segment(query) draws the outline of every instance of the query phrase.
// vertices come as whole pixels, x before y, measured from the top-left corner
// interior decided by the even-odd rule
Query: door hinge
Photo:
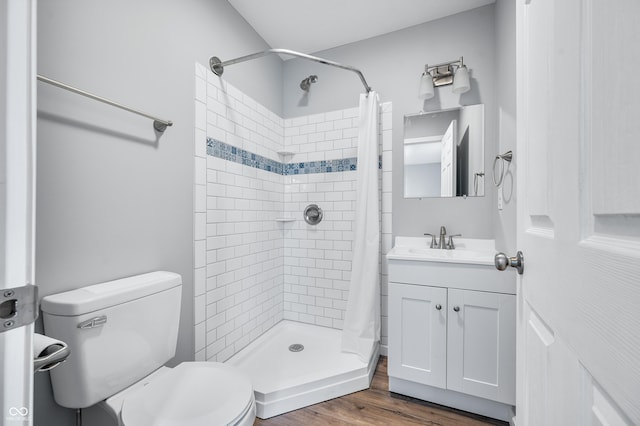
[[[19,287],[0,289],[0,333],[4,332],[33,323],[38,316],[38,288],[34,285],[27,285]]]

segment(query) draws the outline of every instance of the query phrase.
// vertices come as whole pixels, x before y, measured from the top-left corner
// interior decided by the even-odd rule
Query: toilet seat
[[[253,388],[248,378],[234,367],[217,362],[187,362],[181,364],[127,396],[122,405],[120,416],[123,426],[144,426],[148,425],[167,426],[185,426],[224,425],[244,423],[244,417],[250,416],[250,425],[255,418],[255,406]]]

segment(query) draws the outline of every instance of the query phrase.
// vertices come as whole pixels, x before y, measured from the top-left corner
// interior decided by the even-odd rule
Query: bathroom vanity
[[[396,237],[396,244],[387,256],[389,268],[389,287],[388,310],[389,331],[388,368],[390,391],[506,421],[512,419],[515,402],[515,356],[516,304],[514,275],[499,273],[494,266],[494,240],[457,239],[455,250],[431,249],[426,238]]]

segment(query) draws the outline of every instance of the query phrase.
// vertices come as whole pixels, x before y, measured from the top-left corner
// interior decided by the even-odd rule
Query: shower
[[[312,83],[317,83],[318,79],[317,75],[310,75],[310,76],[302,80],[300,84],[300,88],[306,92],[308,92],[310,87]]]
[[[378,183],[380,134],[377,124],[370,126],[359,125],[370,117],[379,119],[378,97],[358,69],[325,59],[285,49],[271,49],[222,62],[218,57],[210,57],[209,66],[214,75],[221,76],[226,67],[273,54],[288,55],[355,73],[361,81],[360,103],[375,104],[375,108],[354,107],[284,118],[266,108],[231,84],[215,78],[203,85],[201,65],[196,70],[196,85],[201,91],[195,105],[216,119],[206,130],[219,139],[207,136],[205,153],[196,154],[199,163],[207,156],[216,181],[218,172],[230,179],[216,184],[221,205],[232,207],[248,219],[237,227],[238,214],[226,215],[219,222],[230,231],[221,239],[204,240],[200,237],[218,236],[218,229],[206,226],[206,213],[194,207],[195,220],[205,219],[205,227],[194,242],[205,258],[199,271],[212,271],[216,281],[215,295],[206,289],[194,298],[200,307],[196,324],[198,336],[196,351],[200,360],[223,361],[236,366],[251,378],[255,393],[258,418],[266,418],[370,387],[380,351],[380,337],[374,333],[353,332],[353,325],[365,310],[375,321],[362,318],[363,329],[379,319],[379,244],[375,243],[376,258],[364,267],[375,279],[363,276],[355,286],[350,282],[353,258],[365,249],[345,239],[346,232],[355,228],[357,183],[359,171],[371,170],[370,174]],[[307,198],[321,200],[330,213],[314,233],[299,215]],[[318,82],[318,75],[298,74],[300,106],[306,106],[312,84]],[[242,117],[242,124],[229,133],[215,114],[221,103],[231,116]],[[216,301],[214,316],[206,317],[207,294]],[[357,160],[361,147],[369,147],[373,159]],[[359,310],[349,315],[351,294],[355,295]],[[363,283],[372,289],[370,298],[357,289]],[[237,193],[248,186],[247,199],[236,200]],[[256,238],[253,231],[268,228],[269,232]],[[368,214],[377,231],[380,220]],[[345,199],[340,203],[333,202],[334,193]],[[344,350],[344,339],[356,342]],[[227,290],[233,288],[233,299],[226,298]],[[210,86],[219,96],[208,96]],[[374,210],[379,214],[379,203],[376,197]],[[244,261],[255,264],[247,271]],[[209,175],[196,178],[204,183]],[[239,285],[243,296],[236,296]],[[232,179],[227,170],[238,176]],[[361,126],[365,141],[361,142]]]

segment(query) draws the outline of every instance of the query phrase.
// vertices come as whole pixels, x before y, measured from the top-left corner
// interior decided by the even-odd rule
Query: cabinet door
[[[390,376],[442,388],[446,388],[446,323],[447,289],[441,288],[407,284],[389,283],[389,352],[388,367]]]
[[[516,299],[514,295],[454,289],[449,289],[448,296],[448,347],[447,388],[453,390],[508,404],[515,405],[515,339]]]

